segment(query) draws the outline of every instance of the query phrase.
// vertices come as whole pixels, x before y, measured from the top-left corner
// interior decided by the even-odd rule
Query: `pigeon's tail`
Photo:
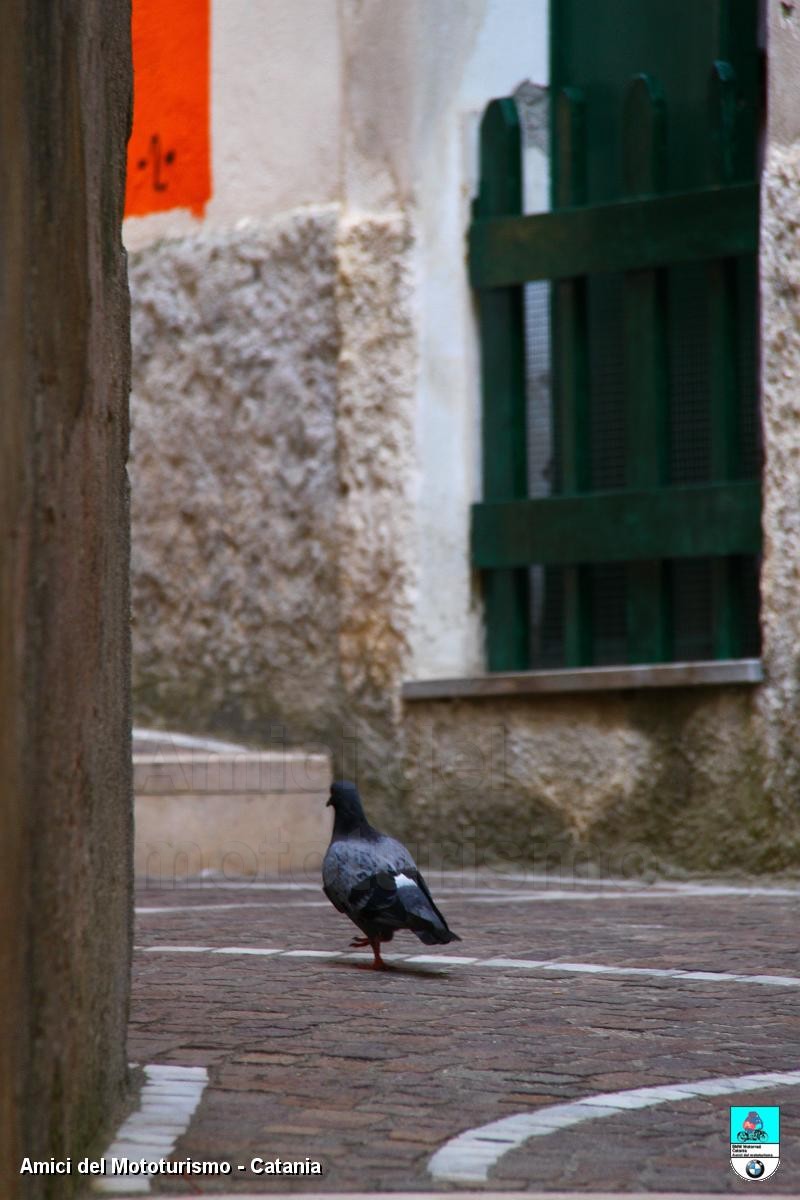
[[[442,930],[425,930],[425,931],[414,929],[414,932],[421,942],[426,945],[445,944],[454,941],[461,941],[460,937],[448,928]]]
[[[428,893],[416,885],[412,887],[402,887],[398,893],[407,914],[407,927],[426,945],[442,944],[462,940],[450,930],[445,919],[433,902]]]

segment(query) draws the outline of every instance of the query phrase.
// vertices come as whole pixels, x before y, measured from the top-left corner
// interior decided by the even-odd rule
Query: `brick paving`
[[[470,965],[396,963],[386,974],[369,971],[362,956],[338,960],[146,951],[150,946],[268,947],[292,950],[345,951],[354,929],[315,889],[228,888],[204,885],[138,893],[137,906],[169,910],[139,914],[129,1052],[133,1062],[207,1066],[211,1081],[174,1158],[223,1159],[247,1165],[253,1157],[322,1160],[324,1177],[258,1176],[247,1170],[222,1178],[160,1179],[154,1189],[167,1196],[231,1193],[459,1190],[427,1173],[429,1156],[455,1134],[502,1117],[613,1090],[800,1068],[800,989],[729,981],[689,981],[666,977],[607,975]],[[797,942],[799,888],[767,895],[679,891],[663,887],[567,886],[490,878],[493,895],[478,891],[475,877],[428,880],[461,942],[440,950],[485,960],[496,956],[647,968],[800,976]],[[727,1108],[750,1100],[749,1095],[673,1101],[559,1130],[526,1143],[498,1160],[487,1186],[495,1190],[731,1192],[752,1186],[735,1179],[728,1165]],[[782,1165],[765,1186],[774,1195],[800,1191],[800,1086],[755,1093],[754,1102],[782,1106]],[[403,955],[438,953],[402,933],[389,949]]]

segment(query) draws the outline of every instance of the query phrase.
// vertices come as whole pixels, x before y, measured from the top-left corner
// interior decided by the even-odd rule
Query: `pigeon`
[[[360,948],[369,945],[374,953],[373,969],[387,969],[380,951],[380,943],[390,941],[397,930],[409,929],[427,946],[462,940],[450,930],[444,917],[434,903],[429,890],[407,849],[398,841],[372,827],[367,820],[357,788],[351,782],[333,782],[327,804],[334,808],[335,817],[332,838],[322,864],[323,892],[337,910],[347,915],[366,936],[352,940],[351,946]]]

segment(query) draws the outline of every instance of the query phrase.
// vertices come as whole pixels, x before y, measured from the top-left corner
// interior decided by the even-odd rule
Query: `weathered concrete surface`
[[[396,214],[344,223],[335,207],[301,211],[271,225],[162,244],[132,256],[134,375],[132,406],[134,690],[137,719],[147,723],[223,732],[260,743],[323,740],[349,774],[355,769],[350,751],[358,739],[361,768],[386,760],[388,742],[396,735],[398,689],[406,668],[412,580],[408,547],[409,493],[413,479],[414,339],[410,316],[410,238],[406,221]]]
[[[336,401],[337,328],[335,302],[336,212],[325,209],[304,212],[268,228],[173,241],[131,256],[130,272],[133,303],[132,480],[134,659],[134,707],[140,720],[196,730],[219,730],[269,741],[272,723],[295,725],[309,737],[327,733],[339,700],[338,663]]]
[[[797,103],[797,68],[800,61],[800,14],[794,5],[770,5],[767,12],[768,60],[767,149],[762,177],[760,251],[761,361],[761,399],[764,460],[762,525],[764,539],[761,577],[762,633],[765,683],[759,694],[759,734],[763,763],[763,787],[785,829],[785,842],[793,846],[796,860],[800,859],[800,816],[797,801],[800,790],[800,475],[800,195],[800,120]]]
[[[406,705],[407,809],[421,844],[433,846],[434,861],[537,863],[591,859],[606,871],[625,874],[651,868],[771,870],[797,862],[797,829],[786,819],[765,788],[753,693],[748,688],[705,688],[668,691],[496,700],[417,702]]]
[[[0,43],[0,389],[0,539],[0,783],[3,829],[0,869],[0,1190],[7,1200],[69,1195],[75,1180],[18,1176],[22,1154],[41,1159],[83,1153],[121,1100],[127,1072],[125,1046],[130,946],[131,822],[128,618],[128,504],[127,477],[128,297],[120,235],[130,82],[128,9],[91,0],[79,6],[66,0],[12,0],[3,7],[3,37]]]
[[[399,687],[410,663],[409,636],[414,617],[413,600],[415,569],[411,539],[412,495],[415,478],[413,411],[416,360],[415,335],[411,317],[410,230],[400,214],[344,222],[339,235],[337,293],[341,346],[339,359],[337,425],[339,508],[337,558],[340,595],[339,655],[345,703],[342,729],[357,742],[357,774],[364,785],[381,774],[395,753],[400,718]],[[376,798],[382,804],[392,790],[383,788]]]
[[[212,752],[185,749],[178,752],[135,754],[134,758],[135,828],[134,866],[136,878],[150,886],[167,886],[191,877],[250,878],[266,875],[318,875],[331,836],[332,810],[327,807],[332,769],[328,755],[297,752]]]

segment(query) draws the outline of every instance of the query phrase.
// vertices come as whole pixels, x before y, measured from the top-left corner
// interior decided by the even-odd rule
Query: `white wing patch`
[[[407,876],[401,873],[395,876],[395,884],[397,888],[412,886],[416,886],[415,881],[411,879]]]

